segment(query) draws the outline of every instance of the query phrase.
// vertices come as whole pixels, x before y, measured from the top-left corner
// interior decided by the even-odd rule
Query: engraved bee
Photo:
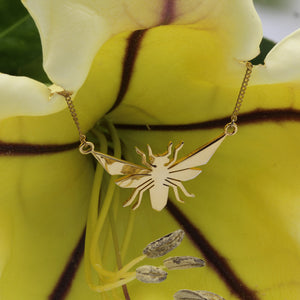
[[[183,141],[174,147],[174,156],[170,159],[173,144],[170,142],[168,146],[168,150],[162,154],[154,155],[150,146],[148,144],[148,150],[149,162],[147,162],[146,154],[136,147],[136,152],[140,155],[143,166],[138,165],[92,150],[91,152],[93,155],[110,175],[126,175],[116,180],[116,184],[123,188],[134,188],[132,195],[123,205],[124,207],[132,204],[136,198],[138,198],[132,208],[134,209],[138,208],[142,200],[143,195],[145,191],[149,190],[151,205],[154,210],[161,211],[166,205],[168,200],[169,188],[173,189],[177,201],[184,202],[178,194],[180,189],[186,197],[194,197],[194,194],[189,193],[182,184],[182,181],[187,181],[193,179],[201,173],[200,169],[195,167],[206,164],[226,137],[226,133],[222,135],[205,145],[197,149],[181,159],[177,160],[178,153],[183,146]]]

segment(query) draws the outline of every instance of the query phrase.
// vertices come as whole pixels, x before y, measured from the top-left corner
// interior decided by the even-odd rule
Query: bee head
[[[169,163],[170,159],[168,158],[172,153],[172,142],[170,142],[168,146],[168,149],[165,153],[161,154],[154,155],[150,146],[148,145],[149,160],[150,164],[156,167],[156,165],[166,165]]]

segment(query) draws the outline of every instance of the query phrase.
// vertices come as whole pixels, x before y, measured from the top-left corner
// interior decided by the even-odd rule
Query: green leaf
[[[272,41],[266,38],[263,38],[260,45],[260,54],[251,61],[254,65],[263,64],[264,64],[264,60],[266,56],[275,45],[275,42]]]
[[[39,34],[34,22],[19,0],[0,0],[0,72],[12,75],[25,76],[44,82],[50,82],[42,66],[42,49]]]

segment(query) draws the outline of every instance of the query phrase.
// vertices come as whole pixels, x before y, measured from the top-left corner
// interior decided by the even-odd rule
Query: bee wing
[[[174,173],[177,171],[181,171],[185,170],[206,164],[210,159],[211,157],[224,140],[226,136],[227,135],[223,134],[222,135],[218,137],[212,141],[197,149],[186,156],[176,161],[175,163],[168,167],[170,173]]]
[[[152,174],[139,174],[135,173],[137,174],[127,175],[122,177],[116,180],[116,184],[121,187],[124,188],[135,188],[145,185],[145,186],[152,181],[153,181],[151,175]]]
[[[202,172],[201,169],[197,168],[188,168],[186,169],[170,171],[167,179],[172,179],[176,181],[187,181],[192,179],[199,175]]]
[[[142,174],[147,174],[151,172],[152,171],[144,167],[131,163],[128,162],[124,160],[118,159],[112,156],[99,152],[93,151],[92,154],[103,167],[110,175],[121,175]]]

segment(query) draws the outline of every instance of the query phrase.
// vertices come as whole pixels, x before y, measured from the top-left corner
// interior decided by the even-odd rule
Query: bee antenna
[[[167,157],[171,155],[172,153],[172,149],[173,143],[171,142],[169,142],[168,147]]]
[[[147,146],[148,149],[149,157],[153,157],[152,149],[151,148],[149,144]]]
[[[180,150],[183,146],[184,144],[184,143],[182,140],[178,145],[177,144],[175,148]]]
[[[137,147],[135,147],[136,153],[142,156],[143,154],[143,152]]]

